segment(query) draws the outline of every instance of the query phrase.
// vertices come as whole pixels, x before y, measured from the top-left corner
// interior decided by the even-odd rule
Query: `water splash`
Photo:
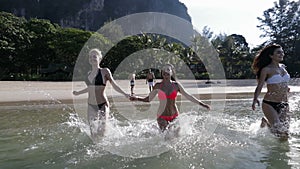
[[[186,112],[188,113],[183,113],[171,125],[176,126],[165,132],[161,132],[157,124],[156,120],[150,119],[137,120],[125,121],[120,121],[114,116],[110,117],[107,123],[107,129],[104,137],[100,140],[94,141],[95,144],[98,148],[98,150],[109,152],[116,155],[124,157],[137,158],[153,157],[167,152],[174,151],[176,152],[178,147],[176,147],[177,143],[183,141],[187,142],[187,146],[191,140],[184,140],[188,137],[196,139],[192,142],[198,142],[196,143],[204,142],[207,138],[206,132],[204,131],[205,127],[203,123],[208,116],[199,116],[199,112]],[[78,127],[80,131],[85,133],[90,137],[90,130],[88,125],[81,119],[76,114],[71,114],[69,120],[66,124],[73,127]],[[180,129],[179,136],[176,130],[180,125]],[[95,151],[88,151],[89,154],[95,154]]]

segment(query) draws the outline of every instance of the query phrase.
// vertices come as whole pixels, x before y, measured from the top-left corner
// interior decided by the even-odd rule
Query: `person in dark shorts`
[[[131,95],[135,94],[134,93],[134,89],[136,77],[136,75],[134,71],[133,73],[129,75],[130,85],[131,91]]]
[[[149,70],[146,77],[146,84],[148,84],[149,88],[150,93],[152,90],[153,90],[155,77],[154,73],[150,70],[152,69],[149,69]]]

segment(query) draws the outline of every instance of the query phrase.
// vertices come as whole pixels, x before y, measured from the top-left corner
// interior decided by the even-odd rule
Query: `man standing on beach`
[[[150,68],[146,78],[146,85],[148,82],[149,88],[150,93],[153,89],[155,76],[153,72],[151,70]]]

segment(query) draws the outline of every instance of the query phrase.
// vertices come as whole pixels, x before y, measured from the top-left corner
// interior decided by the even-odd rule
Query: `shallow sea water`
[[[35,169],[46,168],[89,168],[112,169],[172,169],[198,169],[202,168],[215,169],[255,169],[276,168],[281,169],[300,168],[300,95],[295,95],[290,98],[290,104],[292,115],[292,119],[290,131],[291,135],[288,141],[281,141],[272,135],[266,128],[262,129],[259,126],[262,115],[261,108],[256,111],[251,111],[251,99],[226,100],[224,111],[220,112],[214,111],[208,112],[189,102],[181,102],[180,115],[174,125],[180,128],[179,136],[175,136],[173,132],[160,133],[155,118],[155,114],[157,103],[148,104],[127,102],[119,103],[119,107],[112,103],[107,133],[101,140],[94,142],[89,138],[89,128],[85,121],[84,105],[77,105],[83,109],[78,112],[73,106],[54,102],[16,105],[10,106],[0,106],[0,168],[6,169],[27,168]],[[138,111],[133,112],[127,107],[134,106]]]

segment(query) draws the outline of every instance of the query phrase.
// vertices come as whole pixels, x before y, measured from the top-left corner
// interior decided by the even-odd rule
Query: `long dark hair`
[[[280,45],[276,44],[271,44],[266,46],[262,49],[261,49],[255,57],[252,66],[252,68],[255,74],[257,79],[260,77],[261,71],[261,70],[272,62],[272,59],[269,57],[274,54],[275,49],[282,48]]]

